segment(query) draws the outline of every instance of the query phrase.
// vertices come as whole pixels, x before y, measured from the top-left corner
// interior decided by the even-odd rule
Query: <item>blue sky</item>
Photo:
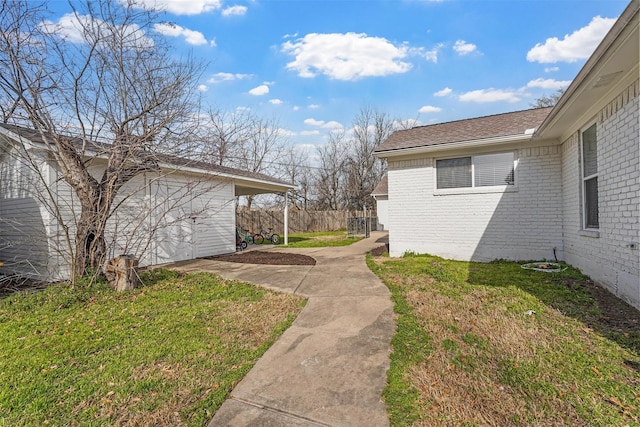
[[[247,109],[263,118],[276,118],[292,144],[321,144],[330,129],[340,127],[348,129],[361,108],[369,105],[399,120],[417,119],[420,125],[525,109],[537,98],[569,84],[629,1],[624,0],[492,0],[359,0],[355,1],[271,0],[137,0],[141,6],[161,5],[167,10],[162,18],[173,25],[156,26],[156,31],[171,39],[177,56],[189,53],[209,63],[199,83],[204,105],[226,110]],[[52,5],[56,20],[67,13],[66,1]]]

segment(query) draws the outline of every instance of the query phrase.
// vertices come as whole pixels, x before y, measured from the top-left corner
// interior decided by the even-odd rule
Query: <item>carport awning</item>
[[[291,189],[296,188],[294,186],[275,179],[263,179],[263,176],[255,176],[253,177],[235,177],[234,182],[235,196],[245,196],[269,193],[286,193]],[[285,197],[283,220],[284,228],[284,244],[288,246],[288,197]]]
[[[283,193],[295,187],[293,185],[271,181],[236,178],[234,180],[235,196],[245,196],[269,193]]]

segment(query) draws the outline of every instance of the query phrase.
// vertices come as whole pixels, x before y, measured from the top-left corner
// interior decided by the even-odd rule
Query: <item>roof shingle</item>
[[[388,193],[388,176],[386,173],[371,194],[375,196],[376,195],[387,195]]]
[[[413,148],[447,144],[457,142],[476,140],[515,135],[523,135],[528,130],[536,128],[540,125],[550,112],[552,107],[539,108],[481,117],[416,127],[405,130],[396,131],[380,145],[376,148],[375,153]]]
[[[170,165],[178,169],[186,167],[195,168],[214,175],[219,174],[264,181],[276,184],[291,186],[292,184],[280,179],[263,174],[214,164],[210,163],[162,153],[140,153],[152,156],[156,161]],[[0,126],[13,133],[32,142],[41,144],[45,143],[40,133],[35,130],[11,124],[0,123]],[[110,144],[89,141],[90,148],[99,153],[109,152]],[[69,137],[77,147],[82,147],[82,139],[75,137]]]

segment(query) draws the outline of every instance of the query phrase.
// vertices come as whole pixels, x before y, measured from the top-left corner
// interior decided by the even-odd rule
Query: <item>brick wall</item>
[[[639,223],[640,207],[640,169],[639,84],[637,80],[601,110],[596,117],[598,153],[599,231],[595,233],[583,231],[582,226],[579,133],[574,134],[562,144],[562,178],[564,191],[563,206],[563,226],[566,260],[612,291],[616,295],[640,308],[640,249],[640,227]]]
[[[562,257],[561,184],[561,155],[559,146],[543,146],[514,150],[518,160],[515,191],[501,192],[490,192],[478,189],[460,194],[437,194],[435,187],[434,158],[425,158],[406,161],[389,161],[389,213],[390,249],[392,256],[399,256],[406,252],[429,253],[452,259],[489,261],[498,258],[521,260],[542,259],[553,259],[555,247],[558,257]]]
[[[516,175],[517,191],[450,194],[438,195],[435,189],[434,158],[426,156],[409,160],[388,160],[390,252],[392,256],[400,256],[406,252],[429,253],[447,258],[484,261],[499,258],[516,260],[535,259],[553,259],[555,247],[557,257],[579,268],[593,279],[609,288],[614,294],[640,308],[640,180],[640,83],[636,81],[601,109],[594,119],[597,124],[598,152],[599,230],[595,232],[582,230],[579,136],[577,132],[559,146],[555,145],[515,149],[518,165]]]

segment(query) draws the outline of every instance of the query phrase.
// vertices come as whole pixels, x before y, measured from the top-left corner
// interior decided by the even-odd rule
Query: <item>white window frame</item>
[[[509,151],[489,152],[455,156],[439,157],[433,159],[433,179],[434,195],[467,194],[495,193],[514,192],[518,192],[518,161],[517,150]],[[510,152],[513,156],[514,183],[511,185],[508,184],[495,186],[475,186],[475,165],[474,158],[481,156],[499,154],[504,154]],[[437,161],[460,158],[466,158],[471,157],[471,187],[463,187],[440,189],[437,186]]]
[[[580,130],[579,137],[579,148],[580,170],[581,201],[581,208],[582,230],[589,231],[599,231],[599,217],[597,226],[587,226],[587,201],[586,182],[594,178],[598,179],[599,176],[597,160],[598,136],[598,127],[596,122],[592,122]],[[595,127],[596,141],[596,172],[588,176],[585,176],[584,143],[583,134],[592,127]],[[599,210],[599,194],[596,203]]]

